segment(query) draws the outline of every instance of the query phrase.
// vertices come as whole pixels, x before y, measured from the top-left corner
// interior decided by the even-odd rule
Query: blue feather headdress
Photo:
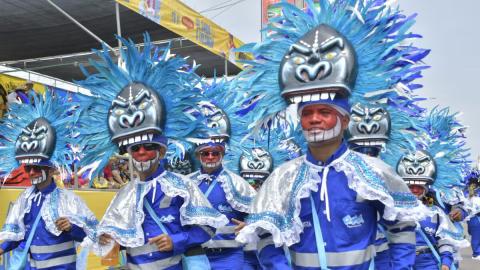
[[[80,163],[92,168],[93,177],[105,166],[112,155],[120,150],[119,147],[137,139],[142,140],[144,136],[112,142],[113,137],[109,130],[109,114],[117,96],[127,86],[137,83],[142,87],[151,89],[164,102],[156,102],[164,108],[164,123],[156,126],[162,137],[171,138],[180,141],[194,133],[198,123],[187,116],[184,110],[195,107],[199,99],[198,91],[193,90],[199,79],[193,68],[189,66],[184,58],[176,57],[170,54],[170,44],[162,48],[153,46],[148,35],[145,35],[145,44],[143,50],[137,49],[133,41],[119,38],[126,47],[120,51],[124,66],[118,66],[109,54],[105,47],[103,51],[95,51],[101,61],[90,60],[91,65],[97,70],[98,74],[89,74],[84,70],[87,77],[84,81],[77,82],[82,86],[90,90],[95,97],[83,101],[85,110],[82,114],[80,121],[80,133],[82,137],[81,144],[86,151]],[[134,123],[137,118],[126,118],[125,125]],[[174,153],[183,154],[183,150],[175,149]],[[157,113],[151,117],[159,117]]]
[[[415,15],[408,17],[387,5],[387,1],[369,0],[365,1],[349,0],[336,1],[320,0],[318,10],[312,0],[306,0],[306,12],[290,4],[282,2],[275,6],[282,8],[282,15],[272,20],[264,30],[268,32],[267,38],[260,43],[246,44],[237,51],[254,54],[255,59],[243,61],[249,68],[242,71],[235,82],[235,86],[248,92],[250,96],[263,97],[257,102],[255,113],[256,132],[260,126],[264,128],[272,124],[271,120],[278,121],[278,113],[286,108],[287,104],[280,94],[279,77],[279,69],[282,59],[291,46],[312,29],[321,24],[325,24],[333,28],[343,35],[353,45],[358,63],[358,75],[351,96],[352,100],[363,100],[368,99],[368,95],[376,92],[387,97],[391,95],[409,95],[422,85],[412,83],[415,79],[421,77],[421,71],[428,67],[417,64],[430,52],[406,44],[408,40],[420,37],[408,31],[415,21]],[[290,130],[287,123],[280,126]]]
[[[458,199],[458,191],[463,189],[463,178],[470,165],[469,156],[464,134],[465,127],[457,120],[458,113],[450,113],[449,108],[438,109],[436,106],[428,115],[420,120],[415,127],[414,140],[416,148],[412,151],[417,151],[421,150],[426,152],[434,159],[436,172],[433,183],[431,186],[433,190],[437,191],[444,202],[451,204],[455,204]]]
[[[66,102],[59,98],[53,97],[51,91],[46,91],[43,96],[35,93],[29,94],[33,100],[33,104],[11,104],[7,115],[3,118],[0,127],[0,167],[0,173],[8,174],[20,165],[16,157],[16,141],[28,125],[40,118],[44,118],[54,130],[56,138],[53,151],[47,160],[37,160],[34,162],[26,162],[30,164],[46,165],[53,166],[62,171],[72,172],[69,165],[73,162],[73,153],[69,147],[75,144],[72,131],[75,122],[78,117],[78,111],[73,110],[79,104]]]

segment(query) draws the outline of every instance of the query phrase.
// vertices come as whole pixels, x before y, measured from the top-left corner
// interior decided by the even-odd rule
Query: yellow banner
[[[179,35],[184,37],[195,43],[220,56],[225,57],[232,63],[242,69],[242,65],[237,61],[246,57],[244,53],[234,53],[232,49],[242,46],[242,42],[227,31],[178,0],[115,0],[120,4],[142,15],[156,23]]]
[[[7,94],[8,94],[17,89],[24,89],[29,86],[26,85],[27,81],[24,79],[19,78],[12,76],[1,74],[0,75],[0,85],[6,90]],[[45,85],[38,83],[33,83],[33,90],[38,93],[44,93],[46,88]]]

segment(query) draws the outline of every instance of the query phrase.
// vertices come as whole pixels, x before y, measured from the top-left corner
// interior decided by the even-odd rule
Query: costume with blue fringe
[[[11,208],[0,233],[0,240],[6,241],[0,246],[5,252],[24,245],[31,231],[37,215],[41,217],[29,250],[30,258],[29,263],[32,268],[39,268],[43,265],[55,266],[59,269],[76,269],[76,252],[74,241],[81,242],[85,239],[94,239],[98,221],[82,199],[70,191],[56,187],[54,181],[44,189],[40,190],[35,186],[25,189],[19,196]],[[66,103],[61,99],[53,97],[48,90],[43,96],[31,94],[32,104],[11,104],[10,109],[0,128],[2,134],[0,152],[0,170],[8,173],[19,165],[19,161],[30,166],[50,166],[60,171],[62,176],[71,172],[69,165],[73,159],[69,145],[75,144],[75,140],[72,136],[72,128],[78,113],[72,109],[77,105],[73,103]],[[72,229],[68,232],[59,231],[55,223],[61,216],[68,219],[72,225]],[[49,141],[49,138],[56,138],[50,141],[55,145],[44,144],[43,139]],[[41,147],[46,148],[53,147],[52,152],[42,151]],[[30,129],[31,123],[35,123],[34,128]],[[17,148],[21,148],[25,152],[20,152]],[[30,137],[25,137],[31,130]]]
[[[449,112],[449,108],[440,109],[435,107],[427,115],[417,119],[412,119],[415,123],[413,129],[409,131],[415,136],[410,137],[413,147],[402,151],[394,155],[387,156],[386,160],[390,163],[397,163],[397,171],[409,185],[418,185],[429,191],[429,196],[433,196],[437,205],[430,205],[428,197],[421,198],[429,205],[430,213],[428,217],[418,222],[416,235],[417,243],[417,255],[414,267],[425,269],[437,269],[439,264],[451,267],[455,260],[459,250],[469,245],[463,234],[463,229],[460,223],[451,221],[448,215],[452,209],[458,209],[462,214],[462,220],[466,214],[463,195],[459,190],[463,190],[463,177],[465,169],[469,164],[465,146],[464,128],[456,119],[457,114]],[[430,246],[435,247],[439,252],[438,260],[433,256]]]
[[[204,126],[204,132],[191,140],[196,146],[195,153],[197,159],[203,149],[213,147],[226,154],[214,172],[206,173],[203,166],[198,170],[188,176],[201,190],[216,209],[226,216],[230,222],[225,226],[218,229],[214,237],[202,246],[207,248],[207,253],[212,269],[230,269],[233,264],[244,265],[243,245],[235,240],[234,229],[237,225],[231,219],[243,221],[256,194],[255,190],[241,177],[229,169],[237,167],[235,163],[231,162],[241,143],[241,139],[247,134],[245,119],[236,113],[244,99],[236,93],[227,91],[229,83],[226,79],[214,80],[210,83],[202,81],[202,93],[205,100],[199,103],[200,111],[192,112],[192,116],[200,114],[205,117]]]
[[[386,1],[320,1],[318,10],[312,2],[308,0],[305,12],[290,4],[283,2],[276,6],[282,8],[282,15],[272,20],[264,31],[270,32],[262,43],[244,45],[239,51],[253,54],[256,60],[244,61],[247,66],[233,83],[239,90],[243,89],[250,97],[259,97],[255,104],[253,134],[273,126],[284,129],[287,137],[293,132],[298,132],[291,120],[295,120],[286,110],[288,103],[299,104],[299,109],[308,104],[329,104],[339,111],[350,112],[345,98],[368,100],[369,95],[381,95],[385,97],[402,95],[409,99],[418,86],[412,82],[420,76],[425,66],[418,63],[429,51],[404,45],[406,40],[419,37],[407,31],[414,22],[414,16],[406,17],[397,10],[388,6]],[[278,248],[274,249],[272,243],[277,247],[285,244],[289,246],[294,269],[342,268],[361,269],[368,267],[373,256],[373,243],[376,230],[376,212],[390,225],[395,222],[401,229],[401,233],[391,227],[393,234],[413,234],[413,221],[423,218],[427,210],[410,192],[401,178],[386,164],[378,159],[352,152],[343,144],[326,163],[317,162],[310,153],[286,163],[275,170],[265,182],[252,205],[253,214],[248,217],[246,226],[237,237],[240,242],[259,241],[257,234],[261,229],[259,245],[265,250],[259,249],[261,260],[266,266],[281,269],[286,265],[285,261],[277,258]],[[405,239],[396,245],[394,261],[398,269],[413,264],[413,243]],[[314,225],[311,204],[318,208],[322,234],[326,244],[323,259],[317,244],[312,241],[318,233]],[[350,257],[345,252],[358,251],[359,257],[351,261],[334,259]],[[406,109],[415,110],[413,102]]]
[[[90,75],[79,84],[91,91],[95,98],[87,101],[88,107],[80,118],[82,142],[85,154],[81,162],[93,168],[93,177],[105,165],[112,154],[118,151],[124,152],[136,144],[157,144],[164,148],[170,147],[173,156],[181,158],[184,152],[179,143],[196,131],[197,121],[193,121],[184,113],[190,108],[195,107],[199,99],[194,90],[199,78],[182,58],[171,55],[169,45],[163,48],[153,46],[146,34],[143,50],[137,49],[133,41],[121,39],[126,48],[121,50],[123,65],[118,67],[106,50],[97,53],[101,61],[90,61],[99,73]],[[97,237],[103,234],[111,235],[116,242],[127,248],[127,261],[129,266],[143,269],[172,267],[179,269],[181,256],[188,249],[211,239],[211,229],[204,226],[219,227],[227,223],[226,218],[213,208],[198,188],[182,175],[165,171],[161,161],[159,168],[143,182],[135,178],[117,193],[106,212],[98,227]],[[162,252],[154,245],[148,243],[149,239],[164,233],[156,223],[156,219],[161,220],[173,242],[174,251]],[[105,255],[113,246],[113,242],[104,247],[96,242],[92,245],[96,254]],[[150,204],[154,215],[147,211],[146,204]],[[173,138],[175,143],[169,145],[167,138]]]

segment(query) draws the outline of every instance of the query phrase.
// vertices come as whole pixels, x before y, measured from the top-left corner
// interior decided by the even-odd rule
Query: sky
[[[438,0],[397,0],[401,10],[409,15],[417,12],[417,23],[412,27],[412,31],[422,35],[423,39],[415,42],[415,46],[432,49],[430,55],[425,59],[425,63],[432,67],[423,73],[425,77],[419,80],[425,87],[417,93],[429,100],[421,104],[428,108],[449,106],[452,112],[461,112],[460,119],[463,124],[467,126],[467,145],[471,149],[472,159],[476,160],[480,152],[480,127],[478,119],[480,112],[480,83],[475,79],[480,79],[480,54],[476,51],[480,46],[480,18],[479,14],[480,6],[480,0],[460,0],[456,1]],[[261,0],[181,0],[186,4],[214,21],[244,42],[255,42],[260,40]]]

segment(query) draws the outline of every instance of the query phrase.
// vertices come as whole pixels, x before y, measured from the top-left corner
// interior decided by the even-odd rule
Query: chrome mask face
[[[112,136],[112,140],[116,141],[119,145],[124,147],[135,142],[142,140],[142,136],[147,140],[147,134],[153,136],[152,133],[161,133],[165,122],[165,108],[163,100],[158,96],[154,90],[141,83],[134,82],[126,86],[122,90],[113,101],[109,111],[108,120],[109,129]]]
[[[183,175],[187,175],[193,172],[193,163],[189,155],[186,153],[184,157],[184,159],[175,159],[174,161],[170,162],[167,163],[166,168],[167,170],[176,173],[178,173]]]
[[[243,153],[240,158],[240,174],[244,179],[258,181],[262,182],[269,176],[273,169],[273,160],[271,154],[267,151],[261,148],[252,148],[249,154]]]
[[[208,136],[215,142],[223,142],[229,139],[230,133],[230,124],[228,116],[226,115],[224,111],[210,102],[203,101],[198,104],[201,110],[201,112],[207,119],[207,127],[209,128],[209,132]]]
[[[358,147],[370,147],[380,149],[384,147],[389,137],[391,124],[390,115],[386,109],[379,107],[367,107],[360,104],[355,104],[352,108],[348,127],[349,141],[353,148]]]
[[[399,162],[397,166],[397,173],[409,184],[425,185],[433,183],[435,179],[436,173],[436,166],[435,162],[430,154],[423,150],[419,150],[415,152],[403,155]]]
[[[295,103],[313,101],[324,99],[334,99],[335,95],[338,94],[344,97],[350,95],[355,83],[357,72],[357,64],[355,52],[353,47],[345,37],[329,26],[322,24],[305,34],[299,41],[292,45],[284,57],[281,63],[279,76],[280,86],[282,90],[282,96],[291,103]]]
[[[55,148],[56,140],[56,133],[54,129],[46,119],[42,117],[33,121],[26,127],[22,131],[22,132],[17,139],[15,145],[15,157],[20,163],[27,164],[36,164],[43,160],[49,160]]]

